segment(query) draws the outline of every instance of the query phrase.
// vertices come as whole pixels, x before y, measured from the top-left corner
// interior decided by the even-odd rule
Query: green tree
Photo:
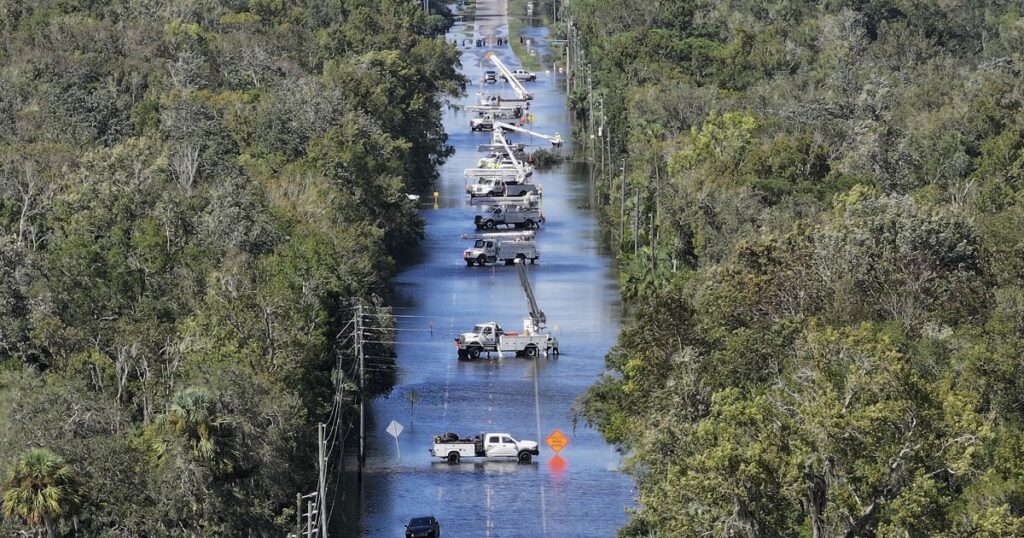
[[[74,514],[81,500],[78,477],[74,468],[48,449],[39,448],[28,451],[17,460],[8,472],[3,491],[3,512],[5,516],[19,519],[31,528],[35,529],[44,528],[49,538],[56,538],[60,521]]]

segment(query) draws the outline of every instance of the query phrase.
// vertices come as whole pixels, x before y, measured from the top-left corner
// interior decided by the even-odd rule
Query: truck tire
[[[479,359],[481,354],[481,349],[478,345],[473,347],[469,348],[468,353],[469,358],[473,360]]]
[[[458,464],[461,457],[459,453],[455,451],[451,451],[447,457],[447,462],[451,464]]]
[[[490,230],[495,228],[495,224],[494,220],[490,219],[488,219],[484,224],[484,228]]]
[[[524,355],[528,358],[535,358],[538,354],[538,350],[536,346],[532,345],[528,345],[524,350]]]
[[[521,451],[518,455],[518,459],[519,463],[524,464],[528,464],[532,462],[532,456],[529,452]]]
[[[523,224],[524,227],[528,229],[536,227],[535,226],[535,222],[531,219],[526,219]]]
[[[481,255],[477,257],[476,261],[478,265],[482,267],[485,266],[487,259],[484,255]]]

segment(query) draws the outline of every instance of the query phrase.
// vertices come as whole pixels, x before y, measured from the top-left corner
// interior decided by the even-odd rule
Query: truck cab
[[[479,345],[486,349],[494,348],[497,345],[499,337],[505,332],[496,322],[490,321],[484,323],[475,325],[471,332],[463,333],[459,338],[461,343],[468,345],[475,344]]]

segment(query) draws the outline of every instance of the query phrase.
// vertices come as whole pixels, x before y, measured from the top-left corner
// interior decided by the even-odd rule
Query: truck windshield
[[[483,248],[484,246],[484,240],[476,240],[474,244],[474,248]]]
[[[483,325],[475,325],[473,331],[473,333],[477,334],[481,334],[485,331],[485,326]]]

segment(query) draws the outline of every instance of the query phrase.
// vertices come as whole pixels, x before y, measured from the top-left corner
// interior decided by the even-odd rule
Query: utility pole
[[[636,201],[634,209],[634,256],[636,256],[638,252],[638,233],[640,214],[639,216],[640,208],[640,191],[639,187],[636,187]]]
[[[359,478],[362,479],[362,475],[365,462],[365,363],[363,325],[363,307],[360,302],[356,307],[355,328],[355,334],[359,376],[358,384],[359,390],[360,423],[359,430]]]
[[[327,538],[326,483],[327,452],[325,434],[325,423],[318,423],[318,450],[319,454],[318,463],[319,478],[318,483],[318,506],[319,534],[321,538]]]
[[[620,246],[619,251],[620,259],[622,254],[622,243],[624,239],[624,212],[626,188],[625,157],[624,159],[623,157],[621,170],[622,172],[622,189],[620,211],[620,229],[619,240]]]
[[[321,506],[320,500],[317,491],[306,495],[296,496],[300,506],[300,511],[297,518],[299,523],[299,529],[297,537],[308,538],[319,538],[321,531],[319,527],[319,514]],[[302,519],[303,513],[305,516],[305,532],[302,531]],[[301,505],[304,500],[306,503],[306,509],[304,513],[301,510]]]

